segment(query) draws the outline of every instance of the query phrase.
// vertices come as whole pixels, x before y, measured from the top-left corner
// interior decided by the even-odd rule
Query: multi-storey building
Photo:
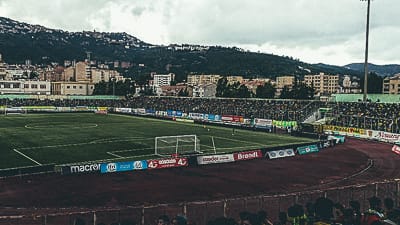
[[[392,77],[388,77],[383,80],[383,94],[400,94],[400,73],[398,74],[397,74]]]
[[[217,84],[218,80],[223,77],[220,75],[188,75],[187,78],[187,84],[193,86],[202,85],[213,84]]]
[[[161,87],[163,86],[167,86],[171,85],[171,82],[174,81],[175,77],[175,74],[171,73],[167,74],[161,74],[151,73],[151,77],[154,79],[149,81],[149,85],[150,85],[157,95],[162,95],[162,92]]]
[[[5,63],[4,64],[2,60],[2,56],[0,53],[0,80],[2,80],[6,79],[7,73],[6,71],[7,67]]]
[[[93,83],[85,82],[71,82],[63,81],[61,82],[52,82],[51,85],[51,94],[56,95],[92,95],[94,90],[94,85]]]
[[[315,75],[305,75],[304,78],[304,83],[309,86],[314,88],[315,91],[320,95],[328,95],[333,93],[337,93],[339,88],[339,75],[329,75],[322,73]]]
[[[31,94],[46,95],[50,95],[51,93],[51,85],[49,81],[26,80],[0,80],[0,93],[3,94]]]
[[[193,97],[208,98],[216,97],[216,89],[217,85],[212,83],[210,84],[206,84],[193,86],[193,93],[192,95]]]
[[[289,90],[291,90],[295,83],[295,77],[293,76],[278,76],[280,77],[276,77],[276,88],[279,89],[283,89],[285,87],[289,88]]]
[[[156,87],[166,86],[171,84],[171,83],[175,78],[175,74],[171,73],[167,74],[156,74],[152,73],[151,75],[153,78],[153,86]]]
[[[227,76],[227,80],[229,84],[232,84],[237,82],[242,83],[243,81],[243,77],[241,76]]]

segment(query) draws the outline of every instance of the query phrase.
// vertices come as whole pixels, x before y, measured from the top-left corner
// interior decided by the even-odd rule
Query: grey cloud
[[[127,27],[131,34],[145,39],[162,40],[172,43],[187,43],[217,45],[229,45],[276,46],[281,49],[313,49],[317,50],[323,48],[341,49],[350,55],[362,55],[365,26],[366,2],[343,0],[328,1],[314,0],[270,0],[266,1],[254,0],[241,1],[237,0],[203,0],[199,1],[189,0],[136,0],[132,1],[124,0],[71,0],[67,1],[57,0],[0,0],[1,9],[7,12],[8,17],[30,23],[36,23],[54,28],[76,31],[98,28],[103,31],[115,29],[116,22],[123,25],[117,27],[123,29]],[[400,6],[400,0],[379,0],[372,1],[371,12],[371,53],[376,54],[385,59],[392,60],[397,56],[394,51],[397,45],[396,39],[400,40],[399,33],[398,10]],[[121,13],[136,21],[141,22],[133,23],[123,17],[118,17]],[[151,27],[144,31],[147,20]],[[159,29],[151,30],[152,26]],[[373,34],[378,31],[381,35]],[[144,34],[153,36],[143,36]]]

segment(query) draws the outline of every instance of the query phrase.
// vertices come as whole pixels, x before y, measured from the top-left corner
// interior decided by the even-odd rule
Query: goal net
[[[166,136],[156,137],[155,140],[155,155],[161,156],[165,157],[165,156],[169,157],[173,155],[188,154],[194,154],[201,153],[200,148],[200,139],[195,135],[180,135],[176,136]]]

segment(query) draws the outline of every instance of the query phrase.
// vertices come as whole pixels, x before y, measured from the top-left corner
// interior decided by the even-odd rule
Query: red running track
[[[225,164],[196,167],[146,171],[137,171],[128,173],[72,175],[68,176],[54,175],[40,175],[0,179],[0,208],[45,208],[86,207],[91,208],[121,206],[149,203],[169,203],[185,201],[208,200],[250,195],[286,193],[321,188],[338,186],[373,182],[387,179],[400,178],[400,156],[391,152],[391,145],[383,143],[371,142],[355,139],[347,139],[346,143],[322,150],[320,153],[273,160],[262,159]],[[346,180],[342,179],[351,176],[367,167],[369,159],[374,160],[374,165],[363,173]]]

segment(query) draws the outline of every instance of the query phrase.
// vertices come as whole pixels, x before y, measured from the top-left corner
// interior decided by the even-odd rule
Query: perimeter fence
[[[241,197],[209,201],[187,202],[164,204],[133,206],[129,206],[121,208],[105,208],[93,210],[83,209],[53,209],[56,213],[43,213],[34,210],[24,215],[10,215],[0,216],[0,224],[33,225],[75,225],[82,221],[87,225],[110,224],[133,225],[133,224],[144,225],[149,225],[154,224],[159,215],[167,215],[171,218],[177,215],[185,215],[192,224],[201,225],[206,224],[210,220],[223,216],[238,219],[239,213],[242,211],[256,212],[260,210],[266,210],[274,222],[280,211],[287,211],[287,208],[296,203],[304,206],[309,202],[313,202],[320,197],[328,197],[334,201],[348,206],[350,200],[356,200],[360,202],[362,211],[366,210],[368,206],[368,198],[372,196],[376,196],[382,199],[387,198],[392,198],[398,207],[399,200],[400,180],[398,179],[379,182],[368,184],[363,184],[300,192],[286,194],[268,195],[260,195],[248,197]]]

